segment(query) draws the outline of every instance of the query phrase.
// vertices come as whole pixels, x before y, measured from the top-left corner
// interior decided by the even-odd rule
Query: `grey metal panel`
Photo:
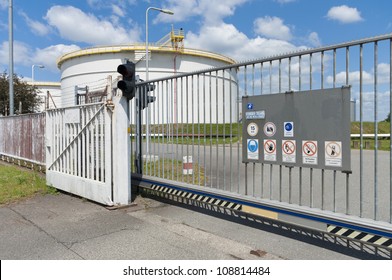
[[[245,96],[242,101],[244,114],[243,137],[243,162],[254,162],[293,166],[299,166],[324,169],[351,171],[350,148],[350,87],[336,88],[265,95],[251,96]],[[250,141],[253,146],[247,147],[250,139],[258,140],[259,148],[255,151],[256,142]],[[257,135],[247,126],[251,124],[256,124]],[[289,123],[293,126],[292,130],[285,129],[285,123]],[[285,152],[286,143],[291,145],[287,149],[290,153]],[[258,119],[253,112],[258,112]],[[264,119],[260,111],[265,113]]]

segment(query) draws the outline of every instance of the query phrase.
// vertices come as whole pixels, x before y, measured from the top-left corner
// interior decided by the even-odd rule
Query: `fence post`
[[[48,174],[48,172],[47,172],[49,167],[52,163],[53,148],[52,137],[53,133],[52,128],[52,119],[50,116],[54,113],[46,111],[45,114],[45,119],[46,117],[45,124],[45,158],[46,174]]]
[[[136,103],[135,109],[136,129],[136,144],[135,159],[136,173],[139,174],[143,174],[142,155],[142,117],[141,100],[141,96],[142,92],[138,86],[136,89],[136,96],[135,94],[136,99],[135,103]]]
[[[131,149],[130,144],[130,139],[128,131],[129,123],[129,103],[125,97],[117,96],[113,96],[114,107],[112,121],[112,147],[105,147],[109,149],[112,148],[113,158],[112,167],[113,165],[113,201],[115,205],[127,205],[131,200],[131,170],[130,159],[131,161],[130,152]]]

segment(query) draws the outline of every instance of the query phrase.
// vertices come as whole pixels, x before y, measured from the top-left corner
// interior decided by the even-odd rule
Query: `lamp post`
[[[34,68],[37,67],[41,68],[45,68],[45,66],[43,65],[37,65],[33,64],[32,67],[32,83],[34,83]]]
[[[146,11],[146,52],[145,56],[146,64],[146,81],[149,81],[149,61],[148,42],[148,12],[151,10],[155,10],[166,14],[173,15],[174,13],[170,10],[153,7],[149,7]],[[147,141],[146,146],[146,154],[148,157],[149,153],[149,110],[147,106],[147,112],[146,117],[147,115],[146,126],[146,135]]]
[[[149,79],[149,62],[148,43],[148,14],[149,10],[156,10],[163,13],[171,15],[175,14],[170,10],[153,7],[149,7],[146,11],[146,53],[145,57],[146,61],[146,81],[150,80]]]

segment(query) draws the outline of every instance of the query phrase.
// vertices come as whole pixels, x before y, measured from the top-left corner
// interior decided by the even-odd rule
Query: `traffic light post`
[[[136,156],[135,163],[136,169],[138,174],[142,174],[143,169],[142,158],[142,138],[143,140],[142,133],[142,122],[143,124],[142,115],[142,111],[146,108],[148,108],[148,104],[154,102],[157,98],[154,96],[149,96],[147,92],[155,90],[155,85],[147,84],[142,84],[137,86],[136,91],[136,148]],[[147,156],[149,156],[149,140],[150,142],[149,135],[149,116],[147,111],[146,116],[146,136]]]
[[[142,174],[142,119],[141,98],[141,91],[139,86],[136,90],[136,102],[135,100],[136,108],[135,112],[136,126],[136,142],[135,161],[136,173],[141,174]]]
[[[124,64],[122,64],[117,67],[117,72],[121,74],[124,78],[122,80],[118,81],[117,86],[123,92],[123,96],[130,100],[135,97],[136,80],[135,65],[134,63],[128,61]]]
[[[136,171],[138,174],[142,174],[142,114],[143,109],[147,108],[149,103],[155,102],[156,98],[155,96],[149,96],[148,92],[155,90],[155,85],[147,83],[137,78],[135,68],[135,64],[128,61],[124,64],[122,64],[117,67],[117,72],[123,76],[122,80],[118,81],[117,86],[122,92],[124,97],[126,97],[128,101],[132,100],[135,96],[135,109],[136,130],[135,137],[136,142],[135,161]],[[149,145],[149,134],[148,136],[149,125],[148,112],[147,114],[147,122],[146,120],[147,128],[147,148]],[[148,153],[148,147],[146,152]]]

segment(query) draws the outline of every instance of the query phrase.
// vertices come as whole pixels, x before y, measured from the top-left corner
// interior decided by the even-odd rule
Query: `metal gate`
[[[143,112],[142,130],[143,142],[143,182],[169,189],[174,192],[186,191],[192,195],[206,195],[241,205],[244,211],[255,212],[260,208],[267,216],[306,226],[320,228],[326,231],[337,231],[336,228],[348,228],[355,237],[364,231],[372,235],[392,237],[392,190],[390,122],[382,122],[388,115],[392,106],[391,92],[392,88],[392,34],[314,49],[306,50],[198,72],[149,81],[156,88],[148,93],[156,99]],[[352,173],[308,167],[297,167],[289,168],[283,164],[279,165],[264,163],[242,163],[242,97],[278,93],[302,91],[341,87],[351,85],[352,125],[351,157]],[[392,245],[388,239],[386,246]],[[139,87],[146,86],[144,81]]]
[[[60,109],[48,110],[46,114],[46,175],[48,185],[52,185],[59,189],[87,198],[106,205],[113,205],[112,180],[112,129],[111,112],[107,108],[104,103],[98,103]]]

